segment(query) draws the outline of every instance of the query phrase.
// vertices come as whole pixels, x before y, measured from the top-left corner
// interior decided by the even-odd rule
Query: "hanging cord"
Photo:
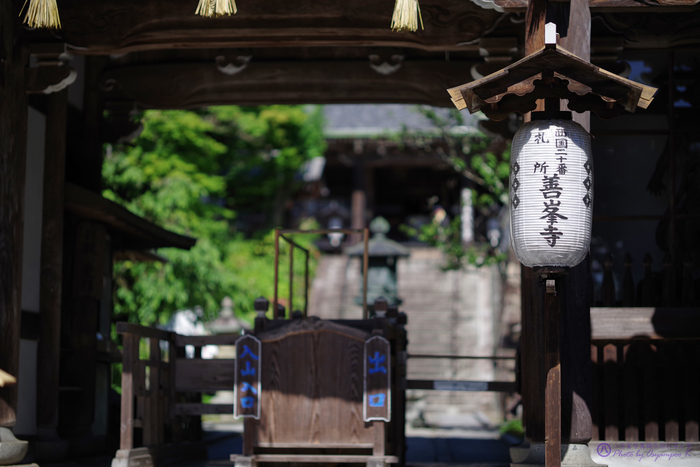
[[[46,28],[59,29],[61,26],[57,4],[56,0],[27,0],[24,4],[20,12],[20,16],[27,5],[27,1],[29,2],[27,13],[23,21],[24,23],[33,28]]]
[[[420,22],[421,29],[424,29],[423,23],[418,0],[396,0],[395,8],[393,14],[391,28],[393,31],[404,32],[415,32],[418,28],[418,23]]]
[[[205,17],[217,17],[227,15],[232,15],[237,13],[237,8],[234,0],[200,0],[195,13]]]

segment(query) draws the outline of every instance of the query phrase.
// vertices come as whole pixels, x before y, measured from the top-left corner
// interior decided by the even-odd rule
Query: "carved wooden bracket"
[[[479,55],[483,58],[483,62],[475,64],[471,69],[472,78],[476,80],[488,75],[512,63],[519,51],[518,41],[517,37],[500,37],[496,38],[481,38],[478,43],[479,45]]]
[[[374,53],[369,55],[370,67],[376,72],[383,75],[389,75],[399,70],[406,55],[395,49],[390,49],[388,50],[379,50]]]
[[[215,59],[217,69],[225,75],[232,76],[244,70],[248,65],[252,57],[251,55],[238,55],[234,56],[222,55],[218,55]]]
[[[503,119],[511,112],[525,113],[535,109],[537,100],[552,97],[569,100],[569,108],[578,112],[593,111],[602,118],[612,118],[623,111],[634,112],[638,106],[645,108],[652,102],[656,89],[651,87],[622,78],[612,73],[593,65],[560,47],[554,43],[550,43],[536,52],[503,69],[478,80],[448,90],[456,107],[461,110],[467,107],[471,114],[480,110],[488,117],[497,120]]]
[[[39,43],[30,45],[30,53],[32,57],[36,59],[36,66],[26,69],[26,82],[25,89],[28,94],[48,94],[61,91],[74,82],[77,76],[77,72],[67,64],[71,56],[66,50],[66,44],[62,43]]]

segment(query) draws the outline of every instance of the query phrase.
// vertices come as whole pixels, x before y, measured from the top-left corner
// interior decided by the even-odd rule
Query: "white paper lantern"
[[[533,120],[521,126],[512,141],[510,184],[511,238],[517,259],[526,266],[574,267],[584,259],[589,249],[591,233],[593,202],[593,172],[590,136],[580,125],[572,121],[570,112],[532,112]]]

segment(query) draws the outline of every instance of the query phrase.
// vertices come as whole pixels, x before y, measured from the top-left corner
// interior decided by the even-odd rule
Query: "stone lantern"
[[[368,268],[367,302],[369,308],[373,313],[373,304],[378,297],[384,297],[390,306],[400,305],[402,301],[397,295],[397,258],[410,256],[409,249],[386,237],[390,229],[389,222],[382,217],[377,217],[370,224],[369,228],[372,235],[369,241],[368,248],[369,263]],[[344,250],[351,257],[362,257],[364,252],[364,243],[359,243]],[[360,295],[355,299],[357,304],[362,304],[362,284],[360,290]]]
[[[213,334],[238,334],[245,328],[235,316],[233,308],[234,304],[232,299],[226,295],[221,303],[222,307],[219,313],[219,317],[205,324],[206,329]]]

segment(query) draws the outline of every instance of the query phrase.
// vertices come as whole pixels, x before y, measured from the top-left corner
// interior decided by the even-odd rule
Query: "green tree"
[[[295,106],[246,107],[223,106],[194,111],[146,111],[143,116],[143,132],[132,144],[108,148],[103,168],[104,196],[121,204],[133,212],[167,229],[197,238],[197,243],[189,252],[166,247],[158,252],[168,259],[167,263],[138,263],[123,261],[115,265],[115,313],[128,316],[130,321],[148,324],[164,323],[177,310],[201,305],[205,312],[205,319],[212,318],[218,310],[221,299],[226,295],[232,296],[238,315],[251,318],[253,298],[260,295],[272,296],[272,238],[270,227],[280,223],[285,202],[295,189],[294,176],[307,159],[322,155],[324,150],[320,110]],[[244,212],[259,212],[268,220],[266,228],[247,238],[236,228],[236,218]],[[301,260],[294,268],[301,277]],[[311,240],[299,238],[299,242],[309,244]],[[280,294],[287,293],[284,282]]]
[[[472,190],[472,203],[478,214],[485,218],[498,212],[508,201],[510,143],[501,139],[494,139],[465,126],[465,122],[460,112],[452,108],[446,113],[437,111],[432,107],[420,106],[415,109],[433,124],[435,131],[421,134],[406,131],[400,136],[404,144],[423,146],[426,151],[434,151],[456,172],[468,180]],[[445,256],[444,269],[459,269],[466,263],[479,266],[497,263],[506,259],[506,253],[491,246],[485,238],[478,239],[474,245],[466,246],[461,243],[461,219],[456,217],[445,225],[438,223],[429,223],[417,229],[405,225],[402,230],[407,234],[442,250]]]

